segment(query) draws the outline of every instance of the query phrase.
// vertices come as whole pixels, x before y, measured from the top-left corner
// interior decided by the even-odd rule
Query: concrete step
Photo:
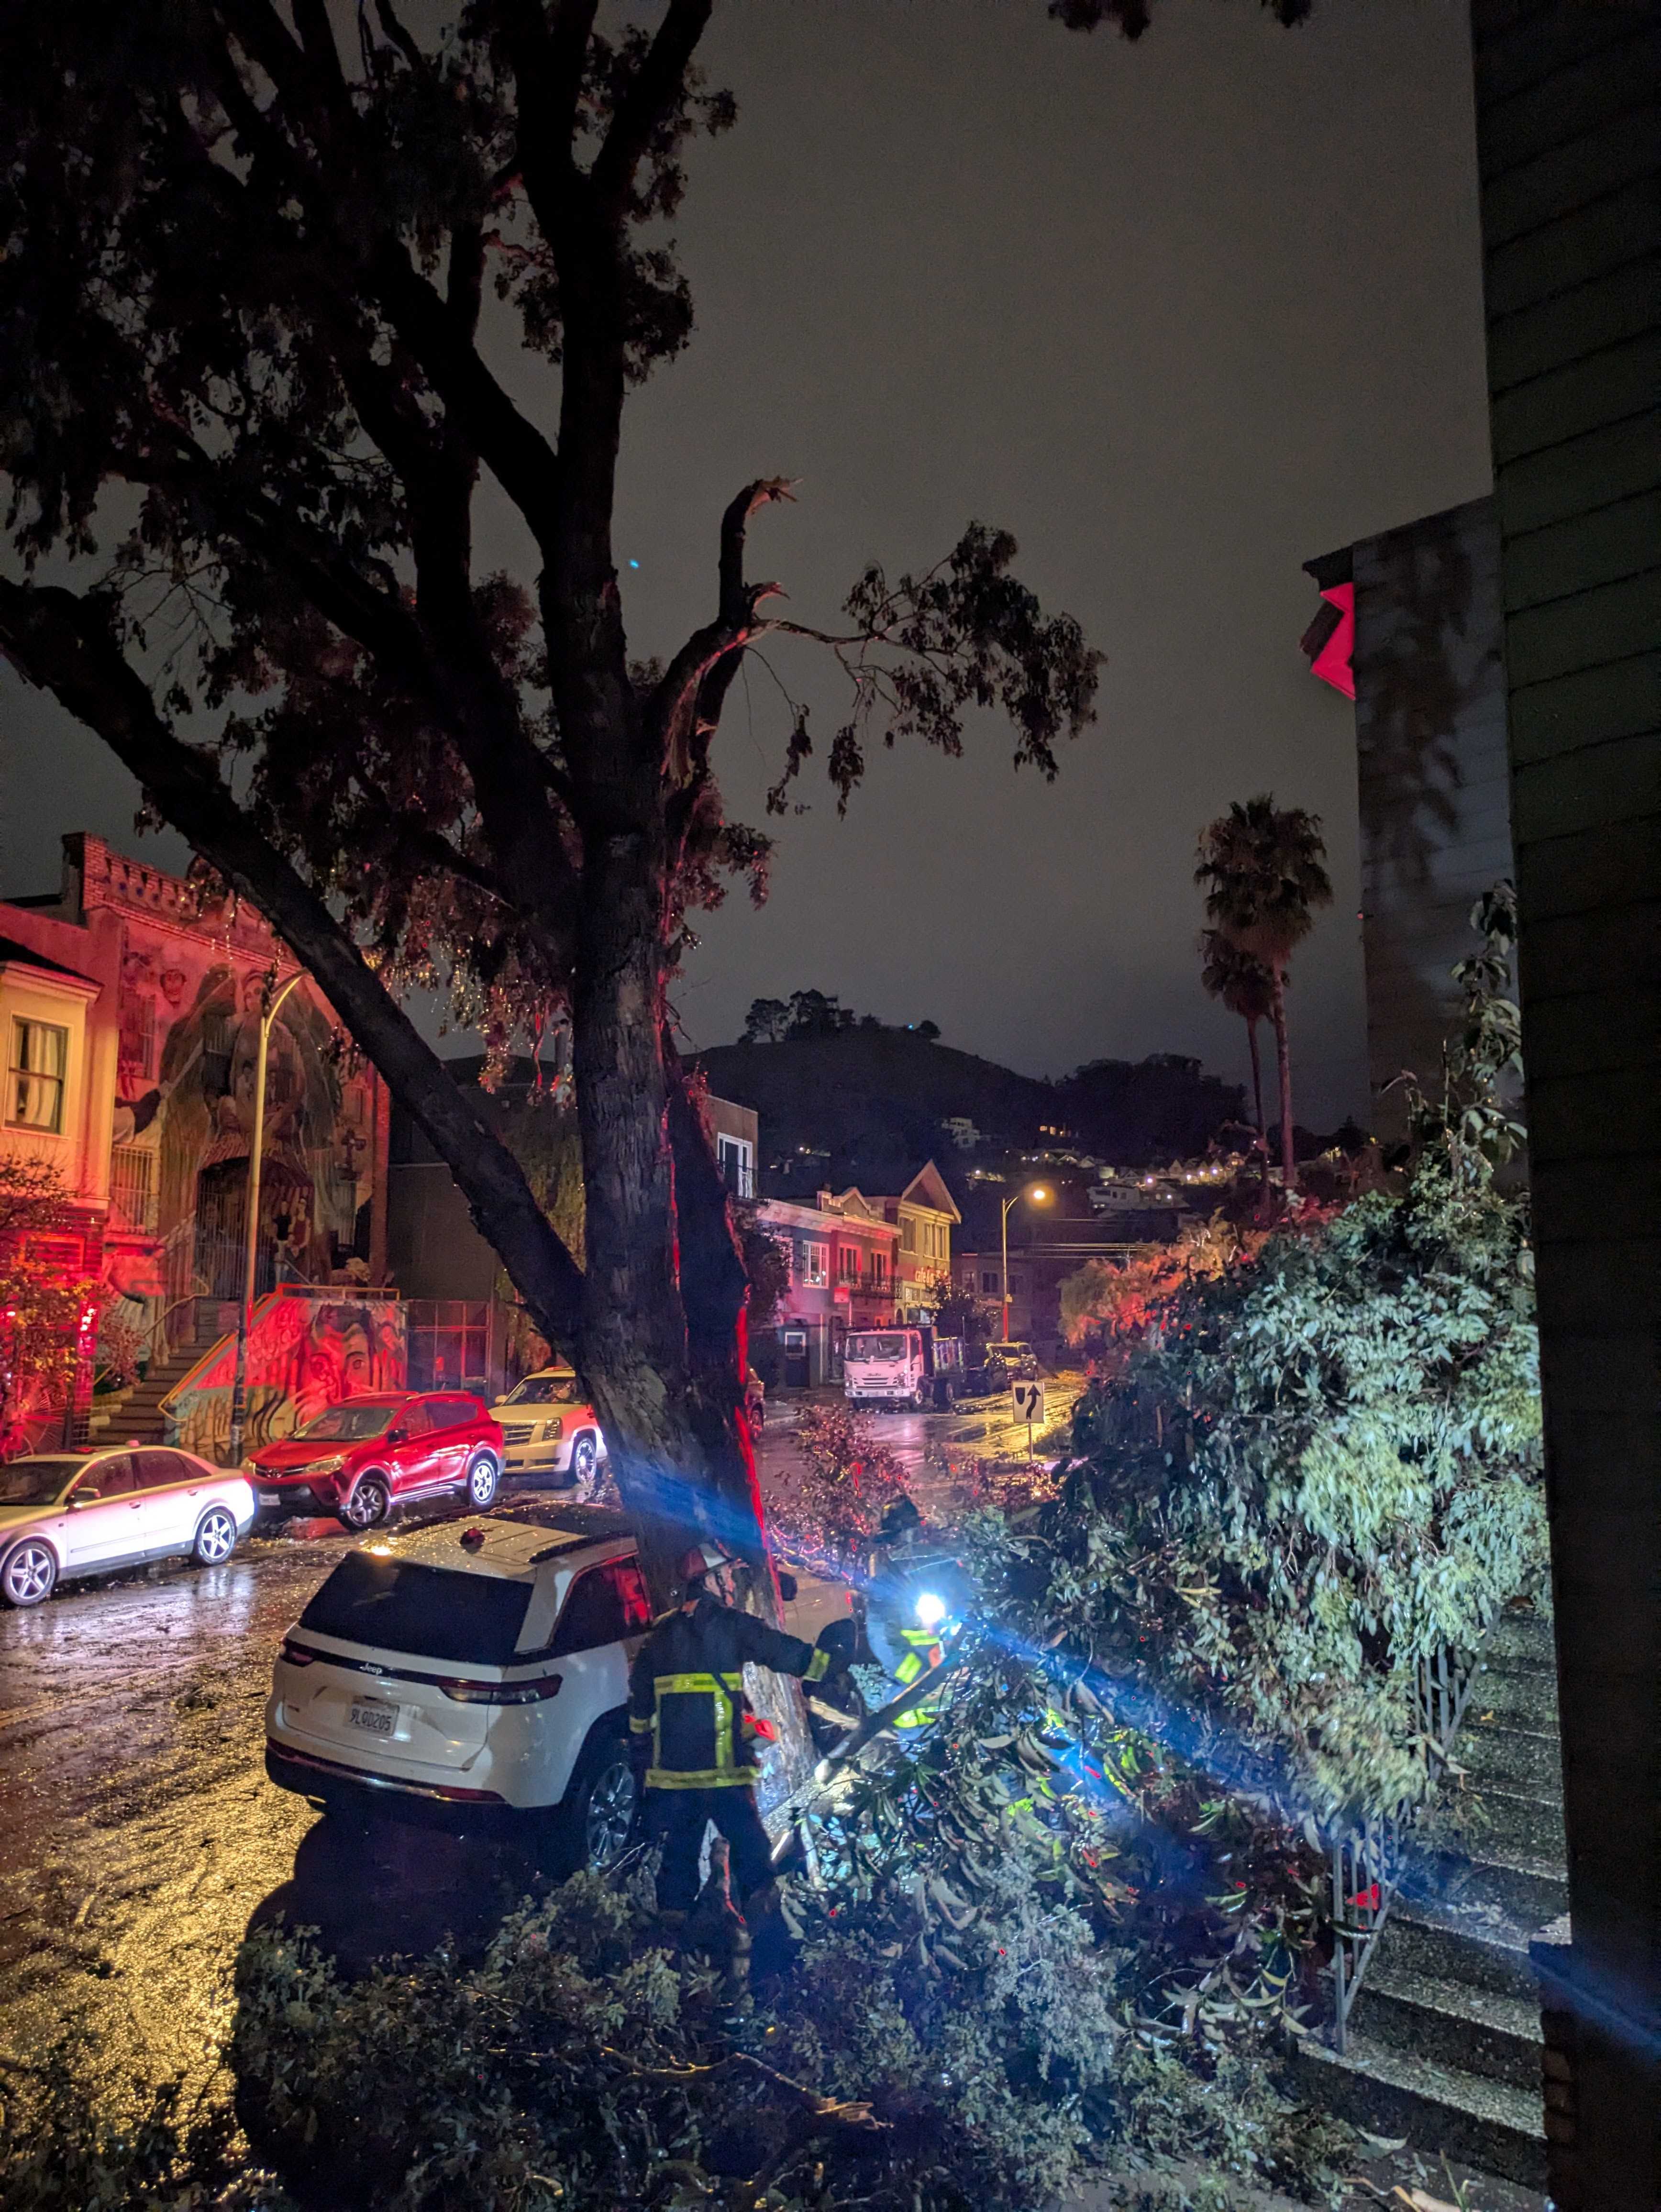
[[[1479,1669],[1466,1706],[1461,1730],[1482,1723],[1515,1727],[1539,1734],[1554,1734],[1558,1725],[1555,1674],[1520,1662],[1514,1667],[1503,1662],[1493,1666],[1484,1663]]]
[[[1494,1721],[1467,1719],[1453,1747],[1453,1759],[1464,1772],[1466,1787],[1484,1794],[1490,1786],[1512,1790],[1561,1803],[1561,1746],[1556,1734],[1520,1729]]]
[[[1374,1967],[1386,1965],[1430,1980],[1443,1979],[1498,1996],[1536,2003],[1536,1984],[1526,1947],[1531,1932],[1497,1915],[1485,1915],[1422,1901],[1402,1899],[1396,1903],[1378,1945]],[[1372,1969],[1363,1991],[1372,1982]]]
[[[1494,1851],[1508,1859],[1520,1857],[1566,1864],[1564,1818],[1561,1796],[1548,1798],[1486,1786],[1471,1796],[1472,1817],[1470,1824],[1475,1855],[1485,1856]]]
[[[1386,1957],[1387,1930],[1351,2014],[1352,2031],[1394,2051],[1536,2094],[1542,2080],[1542,2039],[1537,2002],[1516,1995],[1500,1994],[1453,1979],[1447,1972],[1426,1975],[1407,1969],[1395,1952]]]
[[[1549,1618],[1533,1611],[1514,1610],[1501,1613],[1490,1632],[1483,1656],[1488,1659],[1524,1659],[1541,1668],[1555,1670],[1555,1655],[1553,1625]]]
[[[1538,2088],[1531,2091],[1390,2048],[1364,2034],[1353,2036],[1344,2057],[1317,2044],[1305,2044],[1298,2063],[1301,2086],[1312,2100],[1378,2135],[1404,2137],[1433,2158],[1440,2153],[1531,2189],[1543,2190],[1546,2179],[1542,2100]]]
[[[1567,1909],[1567,1870],[1562,1856],[1539,1857],[1527,1853],[1505,1851],[1484,1838],[1474,1856],[1467,1858],[1442,1854],[1415,1869],[1408,1888],[1412,1898],[1480,1913],[1486,1910],[1517,1927],[1530,1929],[1542,1928]]]

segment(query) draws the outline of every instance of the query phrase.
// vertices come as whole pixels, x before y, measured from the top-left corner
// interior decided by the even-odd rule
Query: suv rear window
[[[504,1665],[511,1662],[528,1607],[531,1584],[357,1552],[348,1554],[310,1601],[298,1625],[328,1635],[390,1650],[447,1661]]]

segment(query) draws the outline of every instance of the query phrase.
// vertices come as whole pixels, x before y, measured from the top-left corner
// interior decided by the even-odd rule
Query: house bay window
[[[837,1256],[838,1279],[849,1284],[857,1283],[860,1268],[860,1253],[858,1246],[845,1244],[839,1247]]]
[[[803,1243],[800,1279],[806,1287],[824,1287],[829,1283],[829,1246],[825,1243],[809,1240]]]
[[[62,1133],[69,1040],[68,1030],[31,1019],[14,1017],[11,1030],[6,1117],[10,1125],[48,1133]]]

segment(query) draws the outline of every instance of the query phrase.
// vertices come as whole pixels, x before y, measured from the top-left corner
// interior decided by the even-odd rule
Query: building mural
[[[257,1302],[248,1341],[245,1450],[249,1452],[303,1427],[332,1404],[365,1392],[406,1388],[408,1361],[406,1309],[398,1297],[343,1298],[288,1285]],[[228,1335],[192,1368],[162,1404],[168,1441],[222,1464],[228,1461],[235,1355],[235,1337]]]

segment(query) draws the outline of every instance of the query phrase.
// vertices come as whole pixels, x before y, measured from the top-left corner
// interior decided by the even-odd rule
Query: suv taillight
[[[313,1663],[319,1655],[315,1651],[290,1639],[285,1639],[280,1652],[281,1658],[294,1666],[304,1667]]]
[[[438,1684],[447,1696],[458,1702],[483,1705],[520,1705],[544,1701],[558,1694],[563,1678],[555,1674],[518,1682],[491,1682],[447,1679]]]

